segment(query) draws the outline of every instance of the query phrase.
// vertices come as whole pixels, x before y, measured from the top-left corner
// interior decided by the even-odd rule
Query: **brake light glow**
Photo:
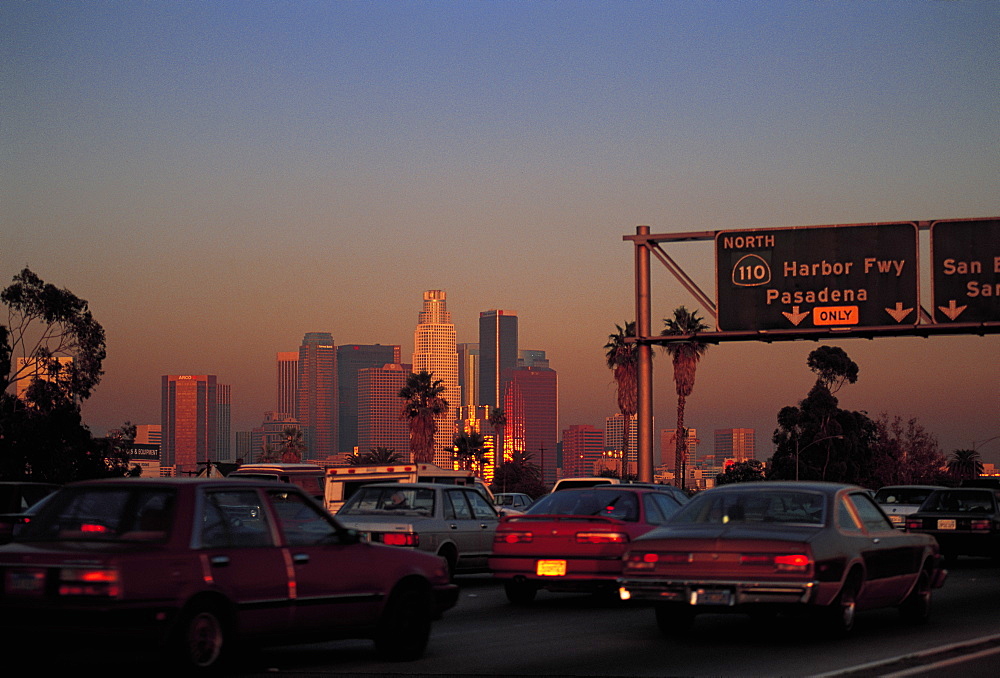
[[[526,531],[513,531],[509,532],[497,532],[493,540],[497,543],[515,544],[518,543],[531,543],[533,540],[533,536],[532,532]]]
[[[922,520],[918,519],[913,520],[906,520],[906,530],[913,530],[922,528]]]
[[[99,524],[93,524],[85,523],[80,525],[80,532],[89,533],[103,533],[108,532],[108,528],[106,526]]]
[[[416,533],[393,532],[391,533],[384,533],[381,540],[385,545],[412,547],[419,547],[419,535]]]
[[[576,534],[576,542],[584,544],[619,544],[628,542],[628,535],[624,533],[610,532],[581,532]]]
[[[62,596],[82,596],[116,598],[121,596],[122,590],[120,574],[116,568],[96,569],[72,568],[63,568],[60,572],[60,576],[58,592]]]
[[[980,530],[989,531],[991,527],[991,521],[988,519],[975,519],[970,521],[970,526],[972,530]]]
[[[810,558],[806,555],[798,554],[776,555],[774,561],[776,566],[779,571],[794,572],[806,572],[810,565]]]

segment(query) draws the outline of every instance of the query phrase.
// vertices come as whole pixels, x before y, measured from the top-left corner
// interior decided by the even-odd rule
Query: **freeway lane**
[[[337,643],[262,651],[244,670],[243,675],[392,675],[683,676],[804,676],[839,672],[1000,632],[1000,567],[986,560],[961,559],[943,590],[937,591],[932,621],[924,627],[904,627],[893,609],[860,614],[854,636],[839,640],[817,637],[813,627],[799,619],[783,618],[762,625],[738,614],[699,617],[693,638],[665,640],[656,629],[651,609],[634,605],[610,604],[586,596],[541,593],[533,607],[519,608],[507,604],[501,588],[486,577],[462,578],[462,601],[436,626],[427,657],[411,664],[378,663],[369,643]],[[976,674],[958,670],[966,678]]]

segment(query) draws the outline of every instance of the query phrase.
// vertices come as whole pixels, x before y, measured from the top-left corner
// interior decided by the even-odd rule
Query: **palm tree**
[[[981,457],[978,451],[971,449],[955,450],[948,461],[947,467],[950,474],[958,478],[967,479],[977,478],[982,474],[984,467]]]
[[[481,474],[481,468],[483,459],[485,444],[485,438],[479,433],[475,432],[463,433],[453,439],[455,453],[461,461],[462,467],[468,470],[478,470],[477,474]]]
[[[390,448],[380,447],[375,447],[364,453],[354,452],[346,458],[348,464],[354,466],[370,466],[394,464],[402,461],[401,455]]]
[[[434,438],[438,429],[436,418],[447,413],[450,408],[449,403],[442,397],[445,387],[442,380],[434,380],[431,372],[422,371],[416,374],[410,374],[405,385],[397,395],[404,400],[398,417],[409,422],[410,434],[410,449],[415,463],[432,463],[434,459]]]
[[[501,408],[492,408],[488,416],[488,419],[495,433],[494,456],[494,468],[497,468],[504,463],[504,442],[503,437],[504,429],[507,423],[507,419],[505,411]]]
[[[284,463],[297,463],[301,462],[306,446],[303,439],[303,434],[300,428],[290,426],[283,429],[284,440],[282,444],[281,461]]]
[[[612,369],[617,388],[617,403],[624,420],[623,426],[622,463],[627,457],[627,450],[630,438],[630,424],[637,410],[638,360],[638,343],[626,343],[626,337],[635,336],[635,321],[627,321],[623,327],[616,324],[616,333],[609,335],[609,339],[605,346],[607,366]]]
[[[686,438],[684,426],[684,414],[686,399],[691,393],[693,389],[697,364],[707,350],[708,345],[693,339],[665,344],[665,350],[672,358],[674,369],[674,379],[678,398],[675,458],[675,471],[680,479],[680,487],[684,489],[686,482]],[[690,312],[682,305],[674,310],[674,317],[665,319],[662,336],[695,334],[710,329],[696,313]]]

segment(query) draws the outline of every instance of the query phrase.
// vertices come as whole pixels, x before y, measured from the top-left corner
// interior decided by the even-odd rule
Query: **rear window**
[[[992,492],[988,490],[939,490],[932,493],[921,507],[922,512],[992,513],[994,509]]]
[[[541,498],[526,511],[528,515],[603,516],[628,521],[639,521],[639,503],[636,493],[602,486],[591,489],[566,490],[552,493]]]
[[[887,505],[897,505],[899,504],[920,506],[934,489],[929,488],[908,488],[901,487],[897,488],[884,488],[875,493],[875,501],[880,504]]]
[[[772,490],[742,491],[724,491],[714,490],[698,495],[683,507],[672,519],[672,524],[774,523],[782,523],[821,526],[825,524],[825,495],[816,492],[776,489]]]
[[[36,517],[21,534],[21,540],[40,540],[73,541],[82,540],[159,542],[167,540],[172,526],[176,500],[175,491],[168,488],[147,489],[119,488],[82,488],[62,491],[49,500]]]
[[[428,488],[378,487],[369,486],[360,488],[337,513],[344,515],[415,515],[428,516],[434,514],[434,491]]]

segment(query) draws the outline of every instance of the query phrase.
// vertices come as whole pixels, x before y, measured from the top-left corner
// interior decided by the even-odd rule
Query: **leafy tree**
[[[877,439],[876,424],[865,413],[840,410],[838,400],[831,391],[831,385],[839,386],[845,382],[855,383],[857,376],[857,367],[842,350],[822,347],[810,353],[807,363],[817,374],[816,382],[805,399],[800,402],[798,407],[789,406],[782,408],[778,415],[778,426],[772,438],[776,449],[767,473],[769,478],[837,481],[869,486],[876,483],[876,463],[873,452]]]
[[[635,337],[635,321],[627,321],[624,327],[616,324],[616,333],[609,335],[608,342],[604,345],[607,367],[612,370],[617,389],[617,403],[624,420],[622,450],[623,460],[628,458],[628,449],[630,438],[630,424],[637,410],[638,354],[638,344],[625,341],[629,337]]]
[[[485,438],[477,432],[464,432],[453,439],[454,447],[454,451],[460,463],[461,468],[475,471],[478,475],[482,475],[482,467],[484,463],[485,447]]]
[[[503,463],[497,468],[491,488],[493,492],[522,492],[536,498],[546,493],[547,489],[542,480],[541,471],[537,465],[533,463],[533,454],[529,452],[514,450],[510,460]]]
[[[5,380],[3,391],[20,381],[33,379],[37,372],[58,374],[58,381],[72,399],[87,399],[99,383],[103,373],[102,365],[106,355],[105,333],[102,327],[93,317],[86,302],[69,291],[46,283],[26,267],[13,278],[12,284],[0,293],[0,300],[8,309],[9,325],[0,326],[0,370]],[[69,363],[59,362],[60,357],[73,358]],[[15,358],[24,358],[19,366]]]
[[[290,426],[283,429],[283,438],[280,458],[282,463],[300,463],[306,448],[301,428]]]
[[[960,479],[971,479],[978,478],[982,473],[984,468],[981,456],[978,451],[971,449],[959,449],[954,451],[948,460],[947,467],[950,474],[954,477]]]
[[[408,376],[406,384],[397,395],[404,400],[398,418],[409,422],[410,434],[410,449],[415,463],[432,463],[434,459],[434,438],[438,428],[436,419],[449,411],[450,407],[448,402],[442,395],[445,390],[442,380],[434,380],[432,372],[423,371]]]
[[[686,400],[693,390],[697,364],[708,349],[708,345],[693,339],[683,341],[671,342],[664,345],[665,351],[672,357],[676,392],[678,396],[675,457],[675,473],[680,482],[679,486],[684,489],[686,482],[687,440],[684,427],[684,415]],[[663,336],[678,335],[692,335],[710,329],[696,312],[689,312],[683,305],[674,310],[673,318],[664,319]]]
[[[349,465],[358,466],[371,466],[395,464],[403,461],[401,455],[390,448],[382,447],[375,447],[364,453],[355,453],[347,457],[347,461]]]
[[[898,416],[891,418],[885,412],[875,420],[877,439],[873,452],[875,459],[875,477],[872,487],[900,484],[941,484],[945,473],[946,461],[934,436],[926,431],[914,418],[905,422]]]
[[[0,374],[4,380],[0,395],[0,479],[43,481],[61,483],[83,479],[128,474],[128,459],[120,438],[95,439],[83,423],[79,403],[88,397],[100,381],[106,350],[104,330],[90,313],[87,303],[70,292],[45,283],[26,267],[13,278],[12,284],[0,292],[0,300],[7,308],[8,325],[0,325]],[[23,400],[6,390],[20,382],[28,384]],[[48,378],[35,378],[38,373]]]
[[[758,460],[754,459],[752,460],[738,461],[729,466],[726,470],[716,476],[716,485],[721,485],[748,482],[761,481],[765,479],[765,473],[763,463]]]

